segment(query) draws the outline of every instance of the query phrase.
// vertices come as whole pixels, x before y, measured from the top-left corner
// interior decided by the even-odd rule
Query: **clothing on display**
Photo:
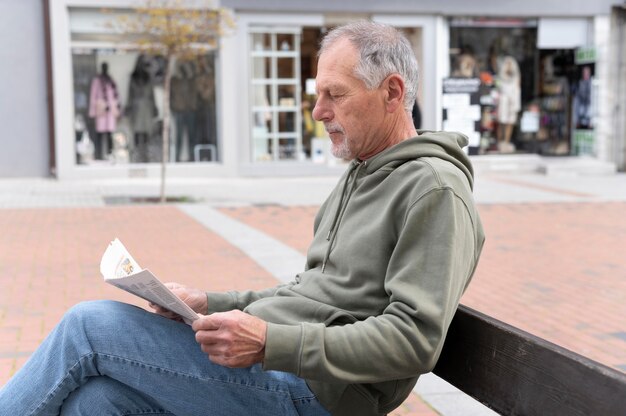
[[[521,78],[518,65],[514,58],[510,56],[505,56],[499,70],[497,84],[499,92],[498,110],[497,113],[499,123],[506,124],[515,124],[521,107]]]
[[[170,162],[219,161],[219,150],[217,136],[215,62],[216,57],[210,53],[191,60],[179,61],[176,71],[170,78],[171,84],[169,101],[164,99],[165,89],[164,83],[165,61],[161,57],[126,51],[115,53],[109,50],[74,48],[72,56],[74,99],[74,124],[75,142],[79,144],[85,131],[94,145],[94,156],[89,158],[75,150],[77,164],[92,164],[102,160],[115,163],[159,163],[163,158],[162,133],[164,107],[169,105],[171,110],[170,137]],[[123,134],[125,139],[122,149],[114,137],[117,132]]]
[[[591,68],[588,64],[582,67],[582,74],[580,79],[576,83],[574,87],[574,105],[575,109],[574,113],[576,118],[575,124],[576,128],[588,129],[592,127],[591,116],[591,89],[592,91],[591,80],[592,77]]]
[[[101,73],[94,77],[91,83],[89,106],[89,116],[95,119],[95,128],[97,133],[110,133],[116,129],[117,118],[120,116],[120,104],[116,84],[112,78],[108,75],[108,63],[103,63],[101,67]]]
[[[92,79],[90,87],[90,94],[88,115],[95,121],[95,157],[101,159],[112,150],[112,138],[111,134],[116,128],[117,124],[117,120],[120,114],[120,105],[116,83],[110,76],[108,72],[108,65],[106,62],[101,64],[101,72]]]
[[[217,146],[216,110],[215,77],[211,66],[206,58],[201,58],[198,62],[198,73],[195,79],[195,84],[198,95],[197,102],[197,126],[196,139],[199,144],[209,144]],[[214,159],[217,159],[217,155],[213,155]]]
[[[519,67],[516,60],[510,56],[505,56],[499,66],[497,84],[498,94],[497,118],[499,123],[498,140],[499,150],[505,152],[510,152],[514,150],[511,140],[514,127],[517,123],[518,119],[518,115],[521,109],[521,77]]]
[[[135,161],[142,162],[149,162],[149,145],[151,133],[153,132],[155,119],[158,113],[155,98],[154,89],[150,73],[148,70],[149,66],[147,59],[143,55],[139,55],[135,68],[131,75],[129,86],[128,101],[125,114],[129,117],[130,127],[134,135],[134,147],[136,151]]]
[[[154,119],[157,115],[157,110],[152,82],[150,75],[147,69],[147,64],[142,55],[137,59],[137,64],[132,74],[129,86],[128,102],[125,113],[129,116],[133,132],[138,133],[149,133],[152,131]]]
[[[176,156],[176,161],[185,161],[193,159],[193,151],[197,143],[196,126],[196,115],[198,96],[196,89],[196,83],[191,62],[184,62],[178,65],[177,71],[171,79],[170,100],[170,107],[175,124]],[[185,134],[187,138],[187,153],[182,155]]]

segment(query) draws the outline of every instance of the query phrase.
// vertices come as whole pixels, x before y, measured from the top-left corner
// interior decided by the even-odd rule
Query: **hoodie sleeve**
[[[384,287],[389,299],[389,304],[382,314],[351,324],[327,327],[322,324],[304,323],[297,325],[268,324],[266,351],[264,368],[292,372],[303,378],[329,382],[370,383],[414,377],[432,370],[439,356],[448,327],[455,312],[460,298],[473,273],[483,243],[473,217],[463,201],[450,187],[438,187],[423,196],[409,208],[387,268]]]
[[[208,309],[207,313],[223,312],[236,309],[241,310],[245,309],[249,304],[266,297],[273,296],[279,289],[293,285],[295,282],[283,284],[274,287],[256,291],[239,291],[217,292],[206,292]]]

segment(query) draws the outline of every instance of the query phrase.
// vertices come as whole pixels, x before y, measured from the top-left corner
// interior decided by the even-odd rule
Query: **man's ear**
[[[405,86],[404,81],[399,74],[392,74],[387,77],[383,83],[386,93],[385,103],[387,111],[391,113],[395,112],[398,108],[403,108],[403,103],[405,92]]]

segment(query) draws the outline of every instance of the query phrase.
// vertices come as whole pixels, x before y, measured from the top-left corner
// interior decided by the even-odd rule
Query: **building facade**
[[[164,104],[172,111],[171,145],[168,151],[168,175],[173,177],[283,175],[323,175],[344,169],[330,154],[324,127],[310,117],[315,100],[316,55],[319,40],[329,28],[356,19],[371,19],[401,28],[412,43],[421,71],[418,104],[421,129],[458,130],[470,136],[470,155],[537,154],[546,157],[585,155],[624,167],[623,129],[616,120],[617,96],[611,83],[619,74],[613,51],[617,49],[620,24],[616,1],[568,2],[422,1],[367,2],[352,0],[334,2],[223,0],[221,5],[233,11],[237,27],[220,41],[218,47],[191,61],[178,62],[172,75],[172,95],[169,103],[163,103],[163,60],[141,54],[129,36],[116,32],[108,23],[118,15],[132,12],[132,0],[95,0],[15,1],[8,7],[26,21],[25,7],[37,11],[49,30],[27,35],[42,45],[27,52],[13,45],[16,60],[21,52],[37,66],[35,73],[17,75],[48,82],[29,94],[40,105],[32,109],[38,125],[25,132],[38,147],[37,155],[21,176],[39,176],[50,169],[59,179],[115,177],[157,177],[161,169],[160,131]],[[5,145],[7,161],[27,157],[26,144],[12,142]],[[11,176],[11,167],[0,170],[0,176]],[[18,95],[18,85],[8,95]],[[42,46],[48,43],[48,55]]]
[[[0,138],[0,177],[48,177],[53,159],[49,138],[46,68],[44,14],[42,3],[38,1],[7,0],[0,2],[0,76],[1,83],[0,118],[3,128]]]

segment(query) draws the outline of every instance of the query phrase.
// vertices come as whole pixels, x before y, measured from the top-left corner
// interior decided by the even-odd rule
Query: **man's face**
[[[364,159],[375,149],[376,142],[380,137],[377,129],[381,124],[384,113],[384,100],[380,89],[367,90],[364,82],[354,75],[354,70],[358,57],[356,50],[348,40],[339,40],[320,56],[316,81],[316,86],[318,98],[312,113],[314,119],[323,122],[332,142],[331,152],[334,156],[348,160],[358,157]]]

